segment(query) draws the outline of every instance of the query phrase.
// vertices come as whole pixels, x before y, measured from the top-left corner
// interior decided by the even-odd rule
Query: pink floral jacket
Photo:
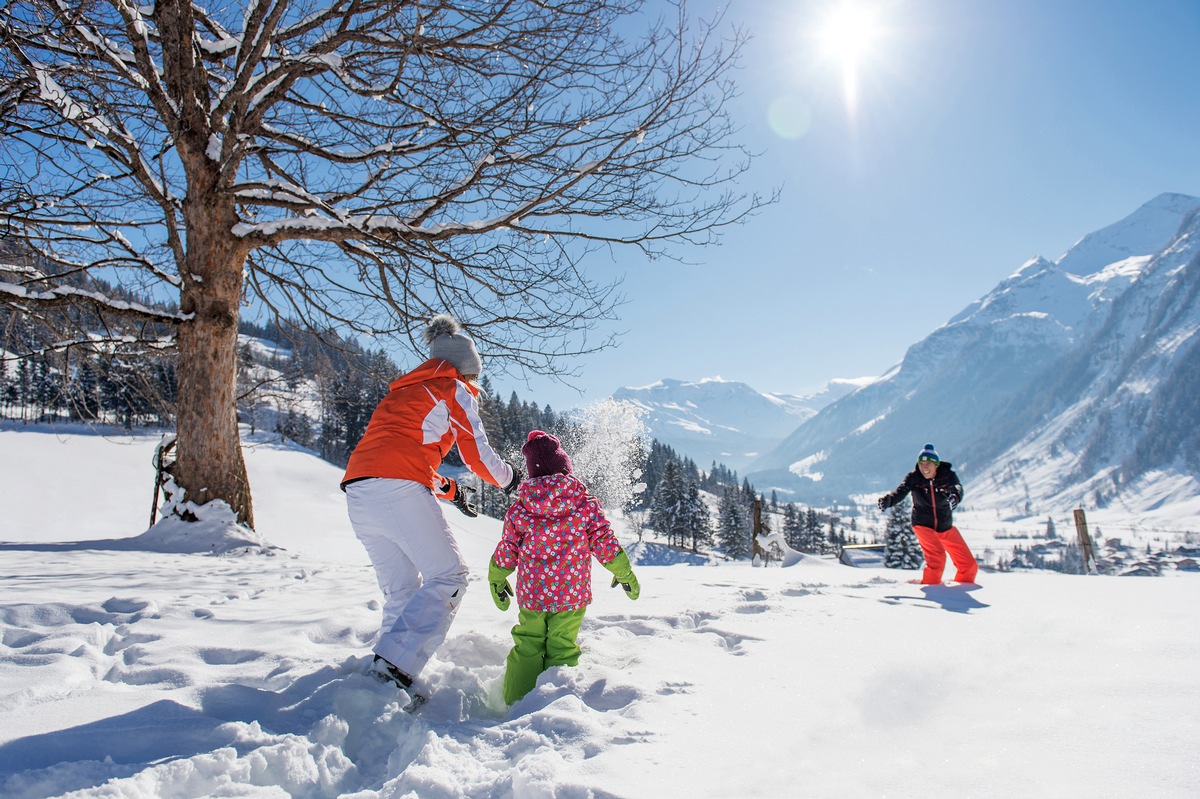
[[[590,556],[602,563],[609,563],[622,551],[599,502],[589,494],[583,483],[572,475],[554,474],[525,480],[519,487],[517,497],[505,516],[502,537],[492,556],[496,563],[505,569],[517,569],[516,598],[520,609],[547,612],[559,612],[584,608],[592,601]]]

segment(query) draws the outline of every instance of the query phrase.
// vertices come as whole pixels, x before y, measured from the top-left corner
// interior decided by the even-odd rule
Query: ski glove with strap
[[[435,483],[433,487],[434,496],[439,499],[449,501],[453,501],[458,489],[457,481],[452,478],[447,478],[440,474],[435,474],[435,478],[440,482]]]
[[[434,492],[437,498],[450,501],[463,513],[470,517],[478,517],[477,507],[472,503],[473,495],[477,491],[473,488],[462,485],[452,478],[447,478],[441,475],[436,475],[441,481],[440,485],[436,485]]]
[[[514,592],[507,578],[514,570],[501,567],[493,560],[489,561],[488,579],[491,597],[496,607],[502,611],[506,611],[510,604],[510,598]]]
[[[614,575],[611,587],[616,587],[619,583],[623,588],[630,600],[636,600],[640,594],[640,585],[632,570],[632,566],[626,553],[623,549],[613,560],[602,565]]]
[[[939,487],[937,491],[945,495],[951,510],[955,509],[959,503],[960,499],[955,487]]]
[[[510,481],[503,489],[506,493],[510,493],[515,490],[525,478],[524,472],[517,466],[511,463],[509,463],[512,473],[512,478]]]
[[[469,517],[478,517],[477,507],[473,502],[473,496],[476,492],[476,489],[459,484],[452,503],[464,514]]]

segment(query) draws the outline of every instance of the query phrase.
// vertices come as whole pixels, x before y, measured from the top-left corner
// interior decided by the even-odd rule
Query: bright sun
[[[859,91],[859,74],[864,65],[877,56],[877,47],[885,32],[875,8],[853,0],[838,0],[816,31],[816,38],[824,56],[837,61],[841,69],[844,93],[848,111],[853,115],[856,111]]]
[[[844,63],[858,64],[863,58],[869,58],[882,32],[877,15],[873,9],[853,2],[842,1],[832,9],[820,30],[818,36],[828,56],[837,58]]]

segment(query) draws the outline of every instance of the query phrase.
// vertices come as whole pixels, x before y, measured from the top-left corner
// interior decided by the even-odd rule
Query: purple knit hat
[[[573,468],[570,458],[562,448],[559,440],[552,435],[539,430],[529,432],[526,443],[522,446],[521,451],[526,461],[527,473],[530,479],[557,473],[570,474]]]

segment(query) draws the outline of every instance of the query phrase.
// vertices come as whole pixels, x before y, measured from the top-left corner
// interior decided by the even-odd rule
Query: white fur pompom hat
[[[463,375],[479,375],[483,369],[481,359],[472,340],[462,332],[459,324],[451,315],[441,314],[432,318],[423,335],[425,341],[429,346],[429,358],[434,359],[442,359],[448,361]]]

